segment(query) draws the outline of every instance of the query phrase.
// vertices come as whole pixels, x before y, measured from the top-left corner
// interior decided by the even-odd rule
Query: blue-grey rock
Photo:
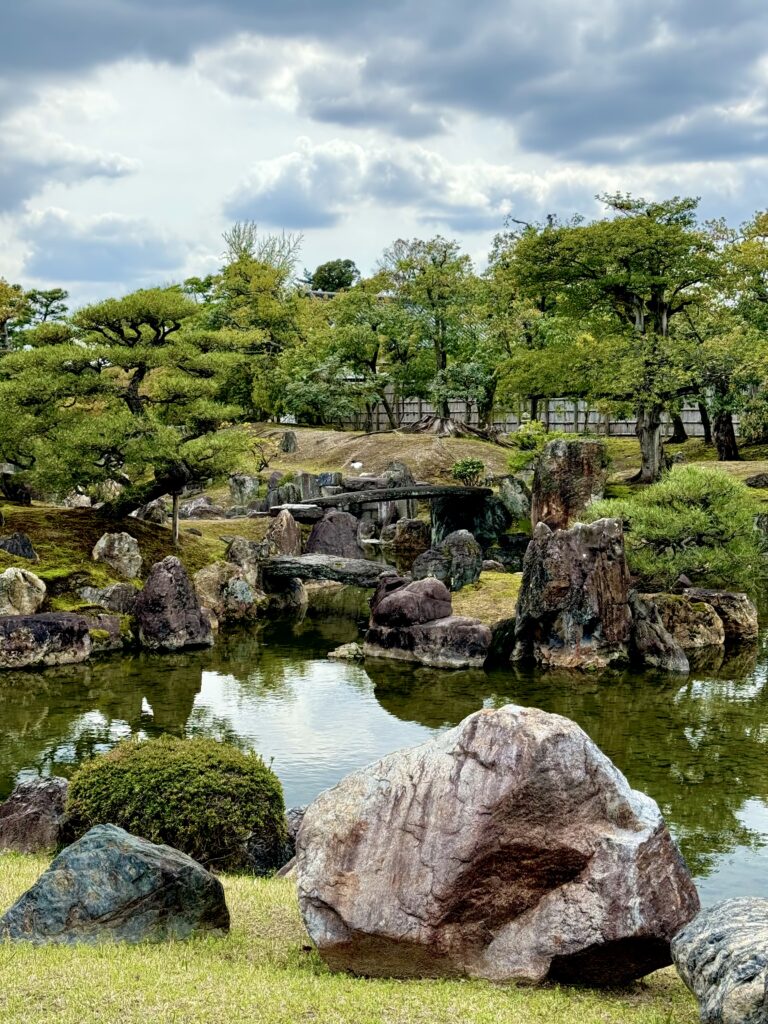
[[[702,1024],[764,1024],[768,1019],[768,898],[747,897],[727,900],[702,911],[675,936],[672,942],[672,956],[681,978],[699,1000]]]
[[[39,945],[120,942],[134,943],[184,939],[201,932],[226,932],[230,925],[222,883],[190,857],[180,851],[139,838],[114,825],[99,825],[59,854],[38,881],[0,919],[0,938]]]
[[[466,585],[476,582],[479,578],[482,570],[483,554],[482,548],[475,538],[467,530],[458,530],[448,535],[436,548],[430,549],[417,557],[413,563],[412,572],[414,579],[421,579],[432,576],[449,586],[452,591],[457,591]]]

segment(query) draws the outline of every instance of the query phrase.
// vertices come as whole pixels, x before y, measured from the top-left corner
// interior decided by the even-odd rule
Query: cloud
[[[22,222],[19,233],[27,248],[23,271],[30,277],[57,282],[108,283],[145,280],[156,281],[157,277],[178,269],[184,261],[185,251],[180,241],[160,235],[147,221],[110,212],[80,221],[64,210],[48,209],[30,215]]]

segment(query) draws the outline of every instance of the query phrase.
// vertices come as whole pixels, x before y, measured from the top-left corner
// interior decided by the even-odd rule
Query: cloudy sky
[[[679,193],[701,195],[704,213],[740,220],[768,204],[768,9],[761,0],[558,0],[210,0],[6,0],[0,35],[0,275],[29,286],[63,285],[79,302],[217,269],[221,259],[221,232],[236,219],[254,219],[263,231],[303,231],[303,264],[312,267],[329,258],[350,257],[368,272],[383,248],[397,237],[443,235],[458,238],[480,265],[507,213],[527,221],[550,212],[596,214],[595,193],[618,189],[655,197]]]

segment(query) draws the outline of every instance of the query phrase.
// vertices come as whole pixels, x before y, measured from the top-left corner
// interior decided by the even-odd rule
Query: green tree
[[[67,303],[70,294],[62,288],[54,288],[52,289],[32,289],[26,292],[26,296],[28,308],[28,318],[27,323],[31,326],[54,321],[61,321],[65,319],[68,310]]]
[[[25,322],[29,307],[27,296],[20,285],[11,283],[0,277],[0,350],[8,350],[12,347],[14,330]]]
[[[594,400],[633,406],[641,452],[640,480],[647,483],[658,479],[663,468],[662,414],[696,389],[691,351],[676,341],[671,327],[681,313],[699,301],[702,286],[716,281],[723,271],[722,258],[712,234],[699,226],[696,217],[698,200],[679,197],[656,203],[620,194],[601,196],[612,216],[587,224],[549,225],[543,229],[523,231],[514,249],[515,276],[522,293],[534,298],[546,290],[556,295],[556,312],[594,336],[595,362],[589,389]]]
[[[360,278],[360,273],[355,263],[350,259],[336,259],[324,263],[318,266],[310,277],[311,289],[328,292],[336,292],[351,288]]]

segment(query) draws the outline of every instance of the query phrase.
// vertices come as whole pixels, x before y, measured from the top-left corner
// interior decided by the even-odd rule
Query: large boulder
[[[452,591],[457,591],[466,585],[477,581],[482,571],[483,551],[476,539],[466,530],[459,530],[447,536],[435,549],[430,549],[417,557],[413,563],[412,572],[415,579],[423,579],[431,576],[447,584]]]
[[[216,505],[208,495],[201,495],[191,500],[186,502],[179,507],[179,519],[214,519],[225,518],[227,512],[223,507]]]
[[[226,560],[244,571],[245,577],[254,589],[261,589],[261,579],[262,565],[268,554],[268,547],[264,542],[254,541],[236,535],[230,542],[226,551]]]
[[[531,514],[531,492],[526,483],[517,477],[509,476],[502,478],[498,481],[499,491],[498,495],[513,520],[517,522],[529,519]]]
[[[0,669],[17,669],[38,666],[56,666],[74,664],[85,661],[91,654],[93,645],[89,630],[89,623],[83,616],[70,613],[45,613],[27,616],[17,615],[0,617]]]
[[[9,797],[0,807],[0,851],[9,851],[21,853],[42,853],[54,851],[60,844],[68,786],[67,780],[57,777],[32,779],[18,784]]]
[[[134,518],[157,525],[165,526],[169,520],[169,512],[165,497],[160,497],[147,503],[136,510],[131,514]]]
[[[12,567],[0,573],[0,616],[13,615],[33,615],[39,610],[46,598],[46,585],[38,576],[28,570]]]
[[[424,520],[404,518],[399,520],[390,528],[391,532],[388,536],[387,543],[391,545],[396,554],[407,555],[418,555],[428,550],[430,546],[431,529],[429,524]]]
[[[656,605],[651,601],[643,598],[635,591],[630,591],[629,603],[632,616],[631,639],[631,650],[636,659],[648,667],[663,671],[687,674],[690,668],[688,659],[682,647],[666,628]]]
[[[363,649],[364,657],[385,658],[417,663],[435,668],[448,669],[482,668],[490,655],[492,644],[492,631],[488,626],[475,619],[463,616],[450,615],[444,618],[418,624],[392,627],[371,623],[365,637]]]
[[[565,528],[586,509],[591,502],[602,497],[607,477],[608,458],[605,443],[601,441],[576,439],[570,440],[558,439],[548,443],[536,462],[532,491],[531,508],[531,521],[534,528],[541,521],[553,529]]]
[[[48,869],[0,920],[0,939],[29,942],[35,945],[118,942],[137,943],[184,939],[199,933],[228,931],[229,917],[221,882],[195,861],[180,851],[136,837],[114,825],[98,825],[56,857]]]
[[[354,559],[364,558],[365,554],[358,541],[357,533],[359,520],[348,512],[332,509],[324,515],[323,519],[314,525],[307,542],[306,549],[307,554],[322,554]]]
[[[695,600],[686,594],[655,593],[643,595],[644,599],[656,605],[665,628],[675,639],[684,651],[690,651],[702,648],[722,646],[725,641],[725,632],[722,620],[711,604],[701,600]]]
[[[409,750],[397,752],[353,774],[319,796],[307,810],[297,840],[297,873],[300,907],[306,926],[322,957],[332,969],[376,976],[415,977],[465,975],[499,981],[554,981],[620,985],[670,963],[669,940],[699,909],[697,892],[654,800],[630,788],[625,778],[574,722],[533,708],[510,707],[477,711],[455,728]]]
[[[0,537],[0,550],[4,551],[11,556],[23,558],[35,562],[39,562],[39,557],[33,546],[32,541],[26,533],[18,531],[9,536]]]
[[[290,511],[283,509],[269,525],[265,539],[270,555],[278,555],[299,556],[302,552],[302,536],[300,528]]]
[[[768,1019],[768,898],[747,897],[727,900],[704,910],[674,937],[671,948],[674,962],[683,980],[699,1001],[702,1024],[764,1024]]]
[[[201,605],[211,610],[219,622],[241,621],[256,618],[260,608],[267,603],[266,595],[251,585],[243,569],[229,562],[218,561],[202,568],[194,575],[194,588]]]
[[[92,553],[93,560],[107,565],[112,571],[123,578],[132,579],[139,575],[143,561],[137,540],[126,532],[108,533],[102,535],[94,547]]]
[[[238,506],[248,506],[253,502],[257,501],[261,483],[259,476],[254,476],[242,473],[229,475],[229,485],[230,493],[233,505]]]
[[[622,524],[616,519],[602,519],[590,524],[578,524],[566,530],[552,530],[542,522],[538,523],[524,559],[522,583],[516,613],[514,660],[532,660],[543,666],[582,669],[600,669],[628,659],[631,628],[631,615],[628,602],[630,578],[625,556]]]
[[[445,618],[451,615],[451,597],[450,592],[443,583],[435,579],[429,578],[417,580],[397,587],[391,587],[377,602],[375,594],[372,603],[372,624],[387,626],[415,625]],[[389,581],[385,579],[379,590],[387,586]]]
[[[726,642],[752,642],[758,638],[758,612],[756,606],[745,593],[723,591],[701,588],[687,588],[684,594],[694,601],[703,601],[712,606],[722,620]]]
[[[201,606],[192,583],[178,558],[170,556],[153,565],[143,589],[136,600],[135,614],[141,643],[146,647],[155,650],[174,651],[189,647],[212,646],[213,640],[210,619]]]
[[[104,588],[84,587],[79,589],[78,594],[83,600],[90,604],[118,614],[133,614],[139,592],[137,587],[127,583],[117,583]]]

